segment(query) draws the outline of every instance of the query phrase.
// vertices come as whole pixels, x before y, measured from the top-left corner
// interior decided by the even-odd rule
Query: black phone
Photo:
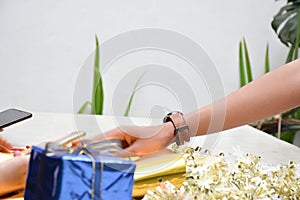
[[[0,128],[4,128],[16,123],[32,117],[32,114],[28,112],[21,110],[13,108],[12,108],[5,110],[1,112],[0,113]]]

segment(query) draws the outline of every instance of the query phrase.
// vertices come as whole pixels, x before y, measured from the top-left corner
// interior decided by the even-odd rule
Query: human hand
[[[94,140],[103,139],[108,139],[117,138],[122,140],[123,149],[132,155],[140,156],[144,154],[153,152],[157,151],[166,147],[173,141],[174,137],[174,128],[171,122],[163,124],[159,126],[147,126],[149,127],[141,126],[121,126],[114,129],[104,134],[95,137]]]
[[[20,157],[15,157],[2,163],[0,163],[0,172],[1,176],[0,177],[0,196],[16,191],[24,189],[25,185],[28,166],[29,160],[29,156],[18,156]]]
[[[0,152],[8,153],[9,151],[8,150],[12,148],[12,146],[7,140],[0,136]]]

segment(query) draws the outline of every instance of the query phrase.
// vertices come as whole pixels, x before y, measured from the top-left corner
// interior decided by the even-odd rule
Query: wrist
[[[173,136],[177,145],[182,145],[186,142],[188,142],[190,141],[189,128],[184,118],[183,113],[177,111],[173,111],[175,112],[168,113],[163,120],[163,122],[169,124],[168,126],[172,125],[173,129]]]
[[[175,140],[174,133],[175,129],[172,123],[173,122],[165,122],[164,124],[163,122],[164,132],[164,137],[167,137],[169,141],[175,142],[173,141]]]

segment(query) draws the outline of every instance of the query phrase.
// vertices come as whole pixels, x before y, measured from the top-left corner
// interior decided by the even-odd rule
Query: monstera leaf
[[[298,14],[300,10],[300,0],[287,0],[287,4],[281,8],[277,14],[275,15],[273,20],[271,23],[272,27],[278,36],[282,43],[289,47],[291,46],[295,47],[297,35],[297,29],[299,21],[300,15],[298,15]],[[298,43],[297,46],[299,45]]]

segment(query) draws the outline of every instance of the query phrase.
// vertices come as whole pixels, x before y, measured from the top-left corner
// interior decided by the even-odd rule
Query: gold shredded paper
[[[143,199],[148,200],[167,199],[174,200],[180,199],[184,200],[195,199],[220,199],[224,200],[229,199],[292,199],[300,199],[300,178],[297,169],[299,170],[299,166],[292,161],[286,165],[271,166],[260,162],[260,157],[248,154],[231,163],[226,162],[224,154],[220,154],[218,160],[211,164],[207,165],[195,159],[195,150],[191,148],[186,148],[184,151],[184,156],[186,163],[186,179],[178,189],[169,181],[162,182],[153,190],[148,190]],[[178,150],[179,149],[173,146],[173,150]]]

